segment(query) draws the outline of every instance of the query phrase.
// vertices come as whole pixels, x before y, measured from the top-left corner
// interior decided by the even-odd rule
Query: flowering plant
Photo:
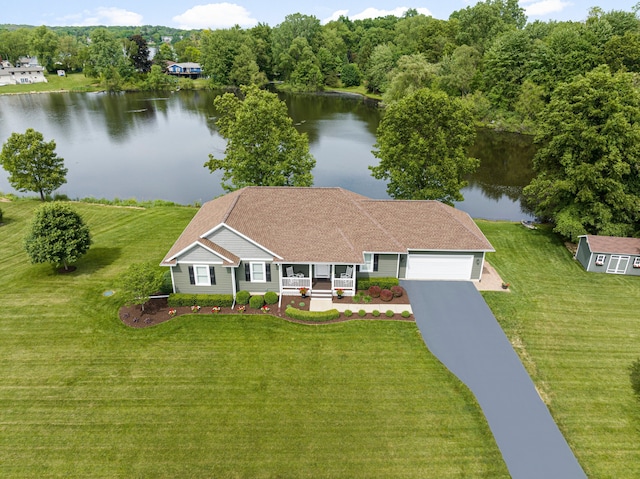
[[[242,314],[243,313],[245,312],[246,306],[242,305],[240,306],[238,306],[237,311]]]
[[[176,315],[177,311],[175,308],[173,308],[169,310],[168,313],[170,317],[174,317]]]
[[[212,307],[211,311],[213,312],[211,313],[219,313],[221,309],[219,306],[216,306]]]
[[[201,308],[201,307],[197,305],[193,305],[192,307],[191,305],[191,310],[193,313],[197,313]]]
[[[337,288],[336,293],[338,297],[342,297],[344,294],[344,290],[342,289],[338,289]]]
[[[270,311],[270,308],[266,305],[264,305],[260,308],[263,313],[266,313]]]
[[[308,290],[308,288],[304,287],[300,287],[299,290],[300,294],[303,296],[307,294]]]

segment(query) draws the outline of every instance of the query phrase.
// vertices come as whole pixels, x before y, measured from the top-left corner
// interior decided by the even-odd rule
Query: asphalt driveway
[[[539,396],[530,378],[487,304],[471,282],[461,281],[402,281],[402,285],[408,293],[415,319],[427,346],[440,361],[469,387],[476,397],[485,415],[511,475],[515,479],[562,479],[587,478],[542,400]]]

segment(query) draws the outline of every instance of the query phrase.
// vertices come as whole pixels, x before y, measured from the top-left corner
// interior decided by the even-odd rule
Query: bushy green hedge
[[[265,303],[264,296],[260,295],[255,295],[251,297],[249,301],[249,306],[254,309],[258,309],[262,307]]]
[[[357,290],[368,290],[372,286],[378,286],[382,289],[389,289],[393,286],[399,285],[399,279],[392,277],[381,277],[379,278],[361,279],[357,281]]]
[[[216,306],[225,307],[231,307],[233,303],[233,296],[230,294],[192,294],[176,293],[174,294],[170,294],[168,300],[168,305],[171,307],[190,306],[197,305],[204,307]]]
[[[337,309],[333,309],[325,311],[310,311],[302,310],[295,308],[291,306],[288,306],[285,311],[286,316],[295,319],[309,321],[328,321],[340,318],[340,314]]]
[[[245,305],[249,303],[250,297],[251,296],[249,292],[244,290],[243,290],[236,292],[236,303],[240,305]]]
[[[274,292],[270,291],[264,294],[264,299],[265,303],[270,305],[274,304],[278,302],[278,294]]]

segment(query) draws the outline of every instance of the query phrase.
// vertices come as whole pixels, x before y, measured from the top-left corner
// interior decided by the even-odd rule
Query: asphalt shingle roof
[[[608,253],[619,254],[640,255],[640,238],[634,238],[592,235],[585,235],[586,238],[590,246],[591,251],[595,253]]]

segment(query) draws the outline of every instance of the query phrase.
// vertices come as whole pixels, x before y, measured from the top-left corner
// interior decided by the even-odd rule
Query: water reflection
[[[217,114],[213,105],[216,91],[185,91],[165,94],[143,93],[112,94],[98,93],[78,93],[0,96],[0,140],[3,144],[11,133],[33,128],[43,133],[46,140],[56,140],[58,155],[64,158],[68,169],[67,182],[59,191],[72,197],[136,198],[140,200],[164,199],[186,204],[206,201],[223,193],[220,183],[221,172],[211,175],[203,166],[210,153],[220,157],[224,154],[225,142],[218,133],[215,124]],[[318,162],[313,172],[316,186],[340,186],[374,198],[388,198],[385,183],[372,177],[367,167],[378,163],[372,152],[382,110],[359,99],[333,95],[283,95],[296,128],[309,136],[311,152]],[[480,130],[470,154],[482,160],[479,170],[469,178],[469,186],[462,191],[466,200],[457,205],[475,217],[517,220],[526,216],[520,206],[521,190],[532,178],[531,161],[535,149],[530,137]],[[8,186],[7,175],[0,171],[0,191],[15,192]]]

